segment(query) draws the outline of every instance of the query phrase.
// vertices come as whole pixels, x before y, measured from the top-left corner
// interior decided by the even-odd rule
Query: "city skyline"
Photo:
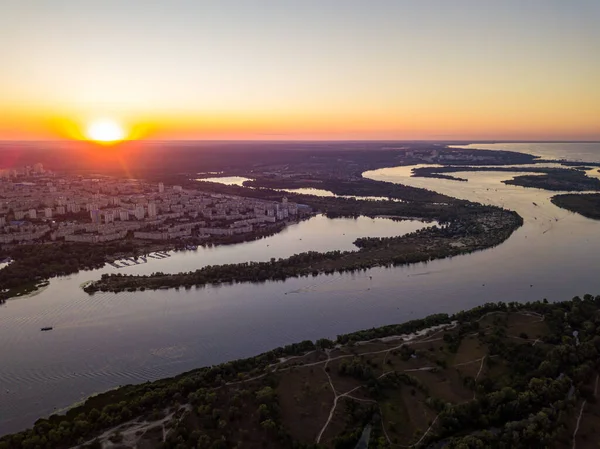
[[[600,4],[592,0],[569,2],[533,0],[525,3],[512,0],[490,4],[468,0],[411,2],[381,0],[373,3],[321,1],[235,2],[220,1],[130,2],[126,5],[110,0],[101,3],[69,0],[51,2],[0,0],[2,38],[0,48],[4,68],[0,76],[0,106],[4,116],[0,126],[0,140],[102,139],[102,134],[130,139],[169,140],[347,140],[390,139],[457,140],[600,140],[600,90],[595,85],[600,76],[600,62],[592,56],[600,53],[600,32],[595,25],[600,17]]]

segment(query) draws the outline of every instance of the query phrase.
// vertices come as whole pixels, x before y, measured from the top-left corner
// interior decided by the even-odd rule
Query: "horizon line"
[[[435,143],[458,144],[476,144],[480,143],[484,144],[507,143],[600,143],[600,140],[588,140],[552,139],[548,140],[540,139],[141,139],[137,140],[131,139],[112,143],[113,146],[130,143],[185,143],[189,142],[204,143],[210,143],[214,142],[223,143],[232,143],[261,142],[265,143],[322,142],[341,143],[345,142],[400,143]],[[98,142],[87,140],[53,139],[25,139],[21,140],[7,139],[0,139],[0,145],[11,143],[81,143],[98,144]]]

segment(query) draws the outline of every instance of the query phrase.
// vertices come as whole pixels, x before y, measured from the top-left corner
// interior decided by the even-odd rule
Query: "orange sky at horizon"
[[[474,112],[471,117],[460,111],[436,114],[432,111],[430,116],[425,113],[398,117],[350,114],[328,115],[294,113],[284,116],[225,114],[199,114],[195,116],[169,116],[138,120],[134,117],[121,118],[120,114],[104,114],[97,118],[109,117],[122,126],[128,140],[352,140],[516,140],[598,140],[600,136],[597,115],[591,113],[586,117],[579,113],[576,120],[571,120],[558,114],[533,117],[499,117],[489,114]],[[89,140],[86,129],[96,118],[80,119],[77,115],[57,117],[28,114],[5,118],[0,124],[0,140]]]
[[[121,125],[127,139],[156,140],[600,140],[600,59],[590,56],[600,54],[600,2],[593,0],[533,0],[525,5],[517,0],[507,0],[493,4],[472,0],[414,2],[409,0],[379,0],[373,4],[349,0],[343,10],[330,1],[250,0],[243,4],[230,0],[177,0],[176,5],[106,0],[102,3],[70,0],[31,0],[26,4],[10,1],[0,19],[0,27],[8,38],[0,40],[0,114],[0,140],[86,140],[91,123],[106,119]]]

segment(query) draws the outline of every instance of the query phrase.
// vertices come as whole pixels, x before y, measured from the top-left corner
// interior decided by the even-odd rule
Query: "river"
[[[386,237],[405,234],[435,224],[412,220],[397,221],[384,218],[331,219],[318,215],[288,226],[278,234],[252,242],[171,253],[171,257],[159,260],[148,257],[148,262],[117,269],[110,265],[100,269],[52,280],[47,288],[30,296],[9,300],[0,309],[0,434],[17,430],[31,424],[40,416],[69,405],[90,395],[119,385],[170,376],[200,366],[252,355],[283,343],[291,343],[304,338],[304,328],[312,329],[312,336],[323,332],[312,320],[299,299],[315,289],[327,293],[331,279],[297,280],[279,283],[209,287],[187,291],[166,291],[138,294],[97,294],[91,297],[81,290],[81,285],[106,273],[147,274],[158,271],[176,273],[211,265],[249,261],[265,261],[307,251],[357,250],[353,243],[358,237],[371,236]],[[53,326],[52,332],[40,332],[40,327]],[[294,316],[295,325],[288,320]]]
[[[555,207],[549,200],[553,193],[502,184],[512,174],[499,172],[459,173],[455,175],[469,179],[468,183],[428,178],[409,178],[411,167],[383,169],[365,173],[365,177],[419,186],[460,198],[500,205],[520,213],[526,222],[510,239],[493,249],[448,259],[393,268],[375,268],[363,273],[323,275],[314,278],[290,279],[286,281],[181,290],[85,294],[79,285],[115,268],[110,267],[54,280],[37,296],[9,301],[0,310],[0,434],[15,431],[32,424],[38,417],[66,406],[93,393],[128,383],[136,383],[174,375],[197,367],[253,355],[286,344],[400,322],[439,312],[453,312],[491,301],[562,300],[587,293],[600,294],[600,277],[596,274],[600,259],[600,223]],[[118,270],[122,272],[182,271],[211,263],[285,256],[299,249],[350,249],[355,235],[374,235],[377,225],[382,234],[397,233],[422,224],[411,222],[394,223],[369,219],[330,221],[321,216],[288,228],[285,233],[254,242],[191,253],[178,253],[169,258]],[[53,332],[40,332],[40,326],[54,325]]]
[[[572,142],[553,143],[539,142],[530,142],[528,143],[478,143],[466,145],[451,146],[455,148],[499,150],[522,152],[535,155],[545,159],[565,159],[574,161],[593,162],[600,162],[600,142],[586,142],[582,143]]]

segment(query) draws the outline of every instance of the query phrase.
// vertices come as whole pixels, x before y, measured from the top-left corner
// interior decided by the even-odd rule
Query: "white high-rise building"
[[[94,209],[90,211],[90,215],[92,222],[97,224],[101,222],[101,213],[99,209]]]
[[[37,217],[37,211],[34,209],[30,209],[28,213],[30,219],[36,219]]]
[[[52,218],[52,209],[48,207],[49,208],[45,208],[44,211],[45,218]]]
[[[120,220],[123,221],[128,221],[129,219],[129,211],[127,210],[120,210],[119,215]]]
[[[34,173],[39,174],[43,174],[44,172],[43,164],[41,163],[36,163],[35,165],[34,163],[33,169]]]
[[[134,212],[136,219],[141,220],[143,220],[145,216],[145,210],[143,204],[136,204],[135,210]]]
[[[114,222],[114,219],[115,217],[113,212],[107,212],[104,214],[105,224],[108,224]]]
[[[158,185],[158,192],[160,193],[164,193],[164,184],[161,182],[159,182]]]
[[[152,203],[148,203],[148,216],[152,218],[155,218],[157,215],[157,208],[156,204],[151,202]]]

